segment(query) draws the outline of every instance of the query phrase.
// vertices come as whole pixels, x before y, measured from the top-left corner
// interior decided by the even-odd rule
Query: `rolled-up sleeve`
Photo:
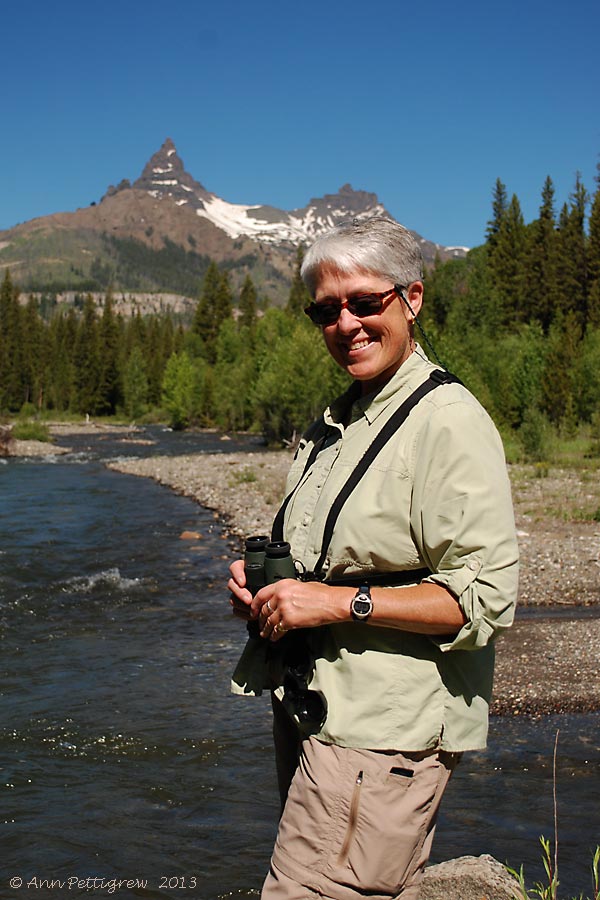
[[[411,525],[416,543],[423,558],[432,573],[426,580],[444,586],[454,595],[466,618],[465,624],[455,636],[432,638],[442,651],[475,650],[485,646],[501,631],[513,623],[518,583],[518,552],[510,487],[501,440],[493,423],[483,408],[469,398],[440,406],[431,412],[415,444],[415,473],[411,509]]]

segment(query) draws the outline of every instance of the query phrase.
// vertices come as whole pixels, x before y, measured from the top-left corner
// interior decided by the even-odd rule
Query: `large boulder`
[[[507,872],[504,866],[491,856],[486,854],[478,857],[470,856],[459,857],[427,868],[424,877],[419,900],[514,900],[521,897],[517,880]]]

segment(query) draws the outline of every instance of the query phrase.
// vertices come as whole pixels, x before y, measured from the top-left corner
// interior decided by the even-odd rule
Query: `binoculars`
[[[290,550],[290,543],[283,541],[272,542],[267,536],[254,536],[246,539],[244,557],[247,586],[254,596],[261,587],[284,578],[296,578],[297,574]]]
[[[286,635],[280,643],[283,647],[283,656],[286,669],[283,681],[284,692],[282,701],[285,709],[301,727],[320,727],[325,720],[326,710],[324,700],[318,692],[308,689],[308,681],[312,663],[303,633],[299,630]],[[298,576],[291,554],[290,543],[283,541],[272,542],[267,536],[254,536],[246,539],[244,560],[245,564],[246,586],[254,596],[262,587],[284,578],[297,578]],[[260,639],[258,621],[247,622],[248,633],[251,638]]]
[[[283,541],[272,542],[268,536],[259,535],[247,538],[245,542],[245,552],[244,557],[246,580],[246,586],[253,596],[264,586],[285,578],[296,578],[297,574],[291,554],[290,543]],[[257,621],[247,623],[248,631],[251,637],[259,638],[259,627]]]

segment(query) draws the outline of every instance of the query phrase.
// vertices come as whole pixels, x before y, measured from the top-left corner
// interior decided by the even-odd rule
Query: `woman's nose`
[[[337,324],[338,330],[339,330],[345,333],[351,333],[358,330],[362,327],[359,319],[349,311],[348,307],[342,307]]]

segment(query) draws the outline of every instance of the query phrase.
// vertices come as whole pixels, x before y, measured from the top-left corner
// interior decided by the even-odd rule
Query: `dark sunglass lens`
[[[324,325],[333,324],[339,317],[341,308],[340,304],[330,303],[323,303],[321,304],[316,304],[310,308],[311,312],[309,313],[313,322],[320,325]]]
[[[363,297],[355,298],[348,301],[348,307],[351,313],[359,317],[363,317],[379,313],[382,307],[382,302],[381,298],[373,296],[367,296]]]

